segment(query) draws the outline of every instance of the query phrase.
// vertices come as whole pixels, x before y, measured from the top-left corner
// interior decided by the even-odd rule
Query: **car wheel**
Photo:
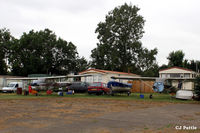
[[[114,94],[111,90],[111,94],[110,92],[111,96],[114,96]]]

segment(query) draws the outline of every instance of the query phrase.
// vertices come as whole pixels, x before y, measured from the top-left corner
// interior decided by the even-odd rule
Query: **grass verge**
[[[113,96],[107,95],[99,95],[101,96],[94,95],[90,95],[86,93],[81,94],[69,95],[64,94],[64,96],[60,96],[56,94],[58,93],[54,93],[51,95],[46,95],[46,93],[40,91],[39,96],[31,95],[26,96],[22,95],[18,95],[14,93],[0,93],[0,100],[5,99],[9,100],[10,99],[24,99],[41,98],[50,98],[61,97],[78,98],[88,98],[105,99],[111,99],[128,100],[142,101],[149,102],[162,102],[179,103],[196,103],[200,104],[200,102],[199,101],[189,100],[181,100],[173,98],[172,97],[171,95],[167,94],[161,94],[155,93],[154,92],[153,97],[151,100],[149,97],[150,94],[148,93],[144,93],[144,98],[140,98],[140,93],[133,93],[129,96],[128,96],[124,94],[117,94]]]

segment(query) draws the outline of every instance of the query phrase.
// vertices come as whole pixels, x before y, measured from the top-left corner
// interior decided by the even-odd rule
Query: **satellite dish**
[[[153,86],[153,90],[156,92],[162,92],[164,89],[164,83],[162,82],[155,82]]]

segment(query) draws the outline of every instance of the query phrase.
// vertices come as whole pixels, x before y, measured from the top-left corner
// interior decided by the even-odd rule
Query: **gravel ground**
[[[64,97],[62,98],[43,98],[23,100],[0,100],[0,133],[122,133],[145,132],[147,133],[152,132],[156,132],[160,133],[167,132],[200,132],[200,104],[178,104],[163,102],[146,102],[130,100],[105,99],[81,98],[68,98]],[[188,128],[194,128],[189,130],[182,130],[187,127]],[[182,128],[181,130],[177,130],[174,128]],[[197,129],[195,130],[195,126]]]

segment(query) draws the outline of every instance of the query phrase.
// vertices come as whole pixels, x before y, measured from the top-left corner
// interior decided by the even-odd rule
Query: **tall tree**
[[[7,60],[8,56],[9,47],[12,42],[14,39],[11,35],[9,30],[4,28],[5,29],[0,29],[0,74],[7,74],[7,70],[8,68],[6,60]]]
[[[142,71],[148,70],[155,62],[155,56],[157,53],[157,49],[150,50],[143,48],[140,39],[142,38],[144,31],[143,29],[145,21],[142,16],[138,14],[139,8],[131,4],[129,5],[125,3],[124,5],[117,7],[106,15],[105,22],[101,22],[99,23],[95,32],[98,34],[97,38],[99,39],[99,43],[98,43],[96,48],[93,49],[91,55],[92,61],[91,63],[92,67],[104,69],[123,71],[126,72],[130,70],[139,73]]]
[[[168,66],[171,66],[169,67],[173,66],[177,66],[182,67],[183,65],[183,60],[185,55],[182,50],[177,50],[179,51],[172,51],[172,52],[168,54],[170,55],[166,58],[170,61],[168,61]]]

